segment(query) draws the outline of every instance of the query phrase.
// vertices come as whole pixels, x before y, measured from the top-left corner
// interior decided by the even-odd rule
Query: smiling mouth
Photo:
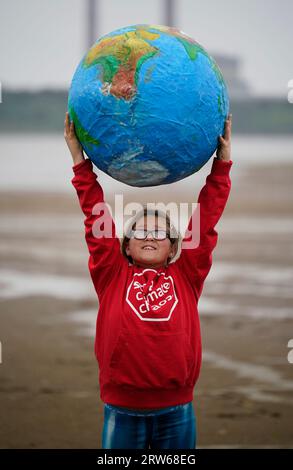
[[[153,250],[156,250],[156,248],[152,246],[148,245],[145,246],[141,249],[146,250],[151,250],[149,251]]]

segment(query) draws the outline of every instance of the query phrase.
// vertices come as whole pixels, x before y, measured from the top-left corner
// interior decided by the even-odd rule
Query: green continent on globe
[[[69,109],[69,113],[71,120],[73,120],[76,133],[77,136],[80,142],[82,142],[88,146],[89,147],[100,145],[100,141],[91,136],[82,126],[72,106],[70,106]]]
[[[129,101],[136,94],[139,71],[144,62],[155,55],[159,52],[158,48],[151,46],[146,40],[153,40],[159,37],[159,34],[154,33],[141,29],[137,29],[136,31],[132,31],[119,35],[102,39],[91,48],[84,59],[84,67],[100,64],[103,70],[102,79],[103,86],[102,91],[105,94],[111,94],[117,98],[122,98]]]

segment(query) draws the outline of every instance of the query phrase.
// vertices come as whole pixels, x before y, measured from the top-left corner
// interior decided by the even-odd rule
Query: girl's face
[[[133,238],[130,239],[126,248],[126,254],[132,258],[134,264],[147,268],[158,268],[166,265],[168,261],[168,258],[172,258],[175,254],[176,248],[171,242],[169,238],[162,240],[157,240],[153,238],[153,234],[149,233],[145,239],[141,240]],[[165,219],[154,215],[149,215],[136,221],[135,229],[155,230],[156,229],[166,230],[166,226]]]

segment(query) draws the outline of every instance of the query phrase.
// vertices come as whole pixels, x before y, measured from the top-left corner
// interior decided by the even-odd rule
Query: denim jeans
[[[104,423],[102,435],[102,449],[194,449],[196,445],[196,420],[192,401],[187,404],[172,406],[153,411],[136,411],[121,407],[108,404],[104,404]]]

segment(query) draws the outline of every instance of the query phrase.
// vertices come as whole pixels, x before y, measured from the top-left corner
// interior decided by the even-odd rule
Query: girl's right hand
[[[68,147],[71,153],[74,165],[81,162],[81,161],[85,160],[82,147],[76,135],[73,121],[70,122],[69,114],[67,111],[66,114],[64,124],[64,137]]]

